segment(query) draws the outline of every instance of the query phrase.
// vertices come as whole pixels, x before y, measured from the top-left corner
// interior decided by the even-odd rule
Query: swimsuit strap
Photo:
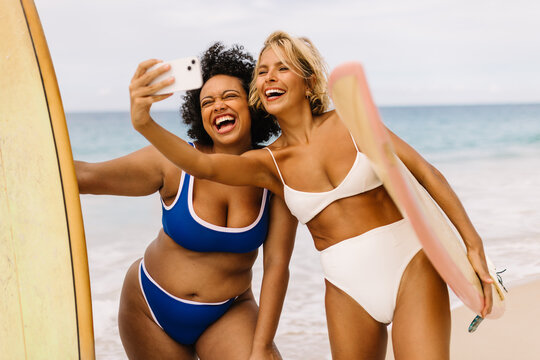
[[[278,173],[280,177],[283,184],[284,186],[285,184],[285,183],[281,173],[279,167],[275,158],[271,150],[267,147],[264,148],[267,150],[268,150],[273,160],[276,167]]]
[[[352,140],[357,152],[360,152],[358,148],[354,138],[351,132],[349,130],[349,134],[351,135]]]

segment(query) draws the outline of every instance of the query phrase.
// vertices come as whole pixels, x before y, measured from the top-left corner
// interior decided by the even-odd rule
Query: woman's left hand
[[[484,306],[482,310],[480,315],[484,318],[492,311],[493,301],[493,296],[492,285],[494,282],[489,273],[489,272],[483,249],[477,250],[469,249],[467,253],[468,258],[480,281],[483,289],[484,299]]]

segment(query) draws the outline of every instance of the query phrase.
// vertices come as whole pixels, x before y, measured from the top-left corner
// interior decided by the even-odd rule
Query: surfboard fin
[[[499,283],[504,290],[504,291],[508,293],[508,291],[505,286],[503,282],[502,276],[500,274],[504,273],[507,269],[506,269],[496,272],[496,275],[498,283]]]
[[[477,315],[473,320],[469,326],[468,331],[469,333],[473,333],[478,327],[482,322],[484,320],[481,316]],[[497,281],[505,292],[509,292],[508,291],[504,285],[503,282],[502,278],[500,274],[505,272],[506,270],[505,268],[504,270],[496,272]],[[497,291],[501,297],[501,299],[504,299],[503,295],[502,295],[500,290],[496,285],[495,287]]]
[[[478,327],[482,322],[485,319],[478,315],[473,319],[473,320],[469,326],[468,331],[469,333],[473,333]]]

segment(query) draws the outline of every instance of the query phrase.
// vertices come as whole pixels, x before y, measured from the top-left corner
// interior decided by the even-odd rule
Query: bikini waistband
[[[144,258],[140,261],[140,266],[141,276],[144,272],[145,277],[149,280],[161,291],[168,296],[180,302],[192,305],[222,305],[231,301],[237,300],[238,296],[221,302],[210,303],[200,302],[184,299],[175,296],[171,294],[160,286],[150,275],[146,269],[144,262]]]
[[[350,238],[344,239],[318,252],[321,254],[325,253],[326,251],[336,247],[345,242],[352,239],[375,236],[380,233],[393,230],[396,228],[410,223],[404,218],[395,222],[377,227],[369,230],[356,236]]]

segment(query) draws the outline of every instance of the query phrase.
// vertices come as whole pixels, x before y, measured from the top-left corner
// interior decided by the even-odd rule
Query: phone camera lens
[[[189,72],[191,70],[191,66],[189,66],[187,68]]]
[[[191,62],[193,64],[193,66],[196,62],[193,58]]]

